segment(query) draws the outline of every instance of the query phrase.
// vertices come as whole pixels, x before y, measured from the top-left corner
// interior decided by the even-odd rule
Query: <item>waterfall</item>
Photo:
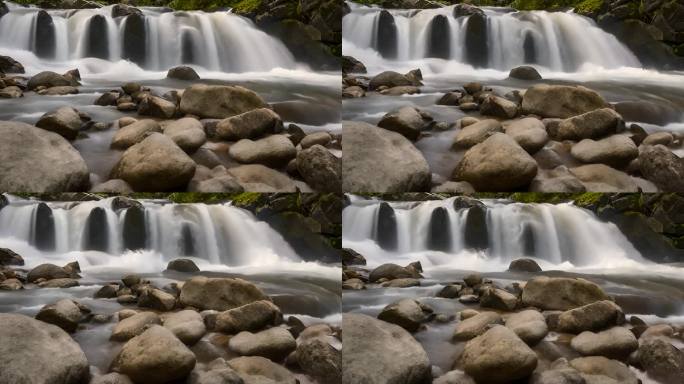
[[[97,9],[69,10],[43,10],[32,7],[27,8],[9,3],[10,12],[0,18],[0,51],[7,49],[29,51],[42,60],[61,62],[86,58],[97,58],[113,62],[128,60],[147,70],[165,70],[181,64],[195,65],[210,70],[229,72],[267,71],[276,68],[296,68],[295,59],[283,43],[260,30],[248,19],[226,12],[207,13],[200,11],[172,12],[165,8],[140,7],[142,14],[133,13],[127,16],[112,17],[113,5]]]
[[[475,259],[480,263],[503,266],[520,257],[532,257],[554,266],[565,265],[579,267],[601,267],[620,266],[627,262],[646,263],[639,253],[614,224],[600,221],[593,213],[569,203],[557,204],[527,204],[496,200],[469,200],[466,204],[461,196],[443,200],[420,202],[388,202],[355,198],[343,211],[343,246],[354,248],[375,263],[404,261],[419,259],[430,266],[449,264],[463,267]]]
[[[265,222],[259,221],[249,212],[229,205],[179,204],[149,200],[140,200],[141,205],[125,208],[113,209],[114,198],[87,202],[43,202],[12,198],[10,204],[0,210],[0,247],[18,243],[27,244],[41,253],[58,255],[73,252],[97,251],[118,257],[131,251],[150,251],[161,255],[164,262],[179,257],[194,257],[210,263],[231,266],[269,265],[281,261],[302,261],[285,240]]]
[[[356,57],[362,61],[382,60],[405,61],[438,58],[485,68],[507,71],[516,66],[527,64],[534,64],[554,71],[575,72],[587,63],[605,68],[642,67],[635,55],[612,35],[599,28],[591,19],[569,12],[549,12],[543,11],[513,12],[509,9],[495,8],[483,8],[483,14],[459,16],[456,6],[422,10],[386,10],[349,3],[352,11],[343,18],[344,44],[355,53],[366,57]]]

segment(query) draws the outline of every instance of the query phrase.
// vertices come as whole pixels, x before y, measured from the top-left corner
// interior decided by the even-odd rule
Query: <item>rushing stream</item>
[[[470,22],[473,16],[454,16],[454,6],[422,10],[387,10],[350,3],[351,12],[343,18],[343,52],[363,62],[371,76],[387,69],[403,73],[420,68],[424,78],[420,94],[389,97],[371,93],[360,99],[344,99],[343,120],[365,121],[375,125],[384,114],[404,106],[414,106],[429,113],[438,121],[452,123],[469,114],[451,106],[435,105],[446,91],[458,89],[468,82],[479,81],[490,87],[498,94],[503,95],[515,90],[524,90],[536,83],[561,84],[581,84],[597,91],[608,101],[614,104],[628,123],[639,123],[647,132],[668,131],[678,135],[684,133],[684,73],[644,68],[636,56],[614,36],[600,29],[593,20],[573,13],[537,11],[517,12],[509,8],[484,7],[485,23]],[[463,152],[448,150],[457,132],[450,130],[427,135],[415,144],[427,158],[437,183],[447,179]],[[508,72],[519,65],[533,65],[544,79],[533,82],[508,78]],[[672,149],[681,156],[681,147]]]
[[[368,287],[364,290],[343,292],[343,312],[362,312],[375,316],[387,305],[403,298],[415,298],[433,308],[436,313],[454,313],[469,307],[456,300],[437,298],[437,293],[446,285],[476,270],[502,286],[531,278],[531,274],[507,271],[510,261],[523,257],[533,258],[548,276],[576,276],[588,278],[602,286],[628,314],[636,314],[648,323],[684,324],[684,270],[680,266],[657,264],[638,252],[614,224],[602,221],[591,212],[568,203],[558,204],[524,204],[501,200],[482,200],[485,214],[483,220],[468,214],[473,208],[453,203],[460,198],[421,202],[389,202],[352,196],[351,204],[343,210],[344,227],[343,246],[354,249],[366,258],[368,270],[384,263],[408,264],[420,260],[424,271],[420,286],[408,288]],[[463,344],[449,342],[455,324],[430,323],[425,330],[414,335],[427,351],[431,362],[446,372],[451,368],[453,356],[459,353]],[[655,383],[650,379],[643,377],[645,383]],[[552,333],[546,341],[554,341]]]
[[[23,256],[27,270],[42,263],[61,265],[75,261],[79,262],[82,272],[79,286],[68,288],[36,288],[0,292],[0,312],[14,312],[34,316],[41,307],[62,298],[72,298],[90,307],[93,313],[110,315],[124,308],[116,299],[94,299],[93,295],[106,283],[120,280],[126,274],[135,273],[149,280],[158,287],[189,279],[189,275],[165,270],[168,261],[180,257],[191,258],[206,276],[236,276],[251,281],[264,290],[287,315],[296,315],[307,324],[323,321],[335,323],[340,320],[339,267],[315,262],[304,262],[281,236],[267,224],[258,220],[250,212],[228,205],[176,204],[155,200],[141,200],[142,206],[135,208],[112,208],[113,199],[88,202],[41,202],[10,197],[10,204],[0,210],[0,247],[9,248]],[[74,335],[94,369],[104,372],[122,344],[107,341],[116,320],[103,324],[89,323]],[[200,362],[226,353],[207,340],[213,336],[209,334],[192,348]]]

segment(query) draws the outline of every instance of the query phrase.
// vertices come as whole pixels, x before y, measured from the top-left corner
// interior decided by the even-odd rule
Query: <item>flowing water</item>
[[[80,286],[60,289],[29,287],[23,291],[0,291],[0,312],[15,312],[34,316],[42,306],[63,298],[72,298],[90,307],[94,313],[109,315],[125,308],[113,299],[93,299],[94,293],[106,283],[117,281],[129,273],[139,274],[158,287],[190,278],[188,274],[164,270],[170,260],[180,257],[190,258],[199,266],[202,275],[239,277],[253,282],[273,298],[286,315],[296,315],[307,324],[319,322],[338,323],[340,318],[339,266],[303,261],[282,237],[267,224],[258,220],[249,212],[229,205],[177,204],[155,200],[141,200],[141,208],[113,209],[112,199],[86,202],[45,202],[25,200],[10,196],[10,205],[0,209],[0,247],[10,248],[24,257],[26,271],[42,263],[61,265],[77,260],[82,270]],[[107,341],[116,320],[104,324],[88,323],[73,336],[84,349],[94,371],[105,371],[121,344]],[[226,351],[209,342],[215,335],[210,333],[192,348],[202,362],[218,356],[226,356]]]
[[[258,93],[273,106],[286,123],[297,123],[307,132],[340,130],[339,72],[315,71],[292,54],[280,40],[260,30],[248,19],[226,12],[205,13],[201,11],[173,12],[165,8],[140,7],[143,14],[112,18],[112,6],[95,9],[71,10],[43,10],[33,7],[27,8],[8,2],[10,12],[0,18],[0,55],[7,55],[24,64],[27,77],[46,70],[62,73],[75,68],[79,69],[82,79],[78,95],[42,96],[29,92],[23,98],[0,100],[0,120],[14,120],[34,124],[44,113],[63,106],[70,106],[87,113],[96,121],[110,123],[123,116],[136,116],[135,112],[122,112],[111,106],[97,106],[92,103],[103,93],[118,88],[125,82],[134,81],[151,88],[155,94],[161,95],[172,89],[183,89],[194,83],[242,85]],[[116,130],[115,126],[104,131],[88,132],[88,137],[72,142],[84,157],[92,173],[104,180],[123,152],[110,149],[111,140]],[[193,83],[165,78],[167,69],[181,64],[193,67],[202,79]]]
[[[454,17],[454,6],[423,10],[386,10],[349,3],[352,11],[343,18],[343,52],[358,59],[366,65],[370,76],[389,69],[403,73],[419,67],[424,77],[420,95],[390,97],[373,94],[364,98],[344,100],[343,119],[377,123],[385,113],[403,106],[414,106],[428,112],[437,120],[452,123],[468,114],[455,107],[434,105],[445,92],[460,88],[467,82],[480,81],[502,95],[514,90],[523,90],[536,83],[561,84],[581,84],[596,90],[611,103],[622,103],[626,106],[620,110],[628,123],[638,123],[648,132],[665,131],[684,134],[684,73],[679,71],[662,71],[644,68],[635,55],[612,35],[599,28],[593,20],[573,13],[537,11],[516,12],[508,8],[483,7],[487,20],[481,25],[470,22],[471,16]],[[457,132],[450,130],[431,134],[416,143],[430,164],[437,182],[447,179],[464,152],[448,150]],[[523,64],[534,66],[543,77],[542,81],[532,82],[507,78],[510,69]],[[682,156],[681,147],[675,152]]]
[[[519,281],[525,281],[537,274],[507,271],[510,261],[523,257],[534,258],[548,276],[580,276],[594,281],[615,298],[628,315],[635,314],[651,324],[663,323],[684,324],[684,268],[673,265],[658,264],[649,260],[647,255],[641,255],[614,224],[602,221],[591,212],[568,203],[560,204],[525,204],[502,200],[481,200],[485,208],[485,220],[478,222],[467,214],[472,208],[453,205],[460,198],[421,202],[389,202],[352,196],[351,204],[343,210],[343,246],[354,249],[366,257],[369,270],[383,263],[407,264],[419,260],[424,270],[420,288],[369,288],[363,291],[343,291],[343,311],[360,312],[375,316],[387,305],[402,298],[415,298],[432,307],[436,312],[450,315],[469,307],[455,300],[436,298],[436,294],[447,284],[475,271],[503,286]],[[454,357],[463,347],[463,343],[450,343],[455,321],[444,324],[433,322],[427,324],[427,330],[416,333],[415,337],[426,349],[433,364],[445,371],[450,370]],[[538,348],[551,348],[555,335],[551,334]],[[484,241],[477,234],[486,233]]]

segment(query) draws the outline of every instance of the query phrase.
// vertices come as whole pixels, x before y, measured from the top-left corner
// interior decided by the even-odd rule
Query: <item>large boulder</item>
[[[333,154],[323,146],[317,144],[298,153],[296,159],[297,170],[304,180],[315,190],[321,192],[342,192],[342,160]]]
[[[167,78],[182,80],[188,81],[199,80],[200,76],[198,75],[194,69],[188,66],[178,66],[172,68],[168,70],[167,74]]]
[[[10,249],[6,248],[0,248],[0,266],[5,265],[24,265],[24,259],[18,254]],[[0,203],[0,208],[2,208],[2,203]]]
[[[410,140],[414,141],[418,139],[422,130],[425,126],[426,122],[420,111],[413,107],[409,106],[405,106],[384,115],[378,123],[378,127],[401,134]]]
[[[0,154],[0,190],[8,192],[15,192],[30,191],[34,193],[74,192],[87,190],[89,183],[89,174],[87,166],[80,154],[61,135],[18,122],[0,122]]]
[[[36,316],[36,319],[55,325],[70,333],[76,332],[81,316],[81,312],[77,304],[73,301],[69,299],[62,299],[52,304],[48,304],[40,309]]]
[[[344,158],[342,163],[343,185],[343,190],[350,193],[377,192],[393,193],[392,192],[424,191],[429,190],[431,175],[428,163],[418,149],[414,147],[412,143],[402,135],[362,122],[343,122],[343,138]]]
[[[529,345],[534,345],[543,339],[548,333],[548,327],[545,318],[539,311],[533,310],[524,310],[520,312],[512,314],[506,318],[505,326],[510,329],[522,340]]]
[[[475,338],[467,343],[460,358],[464,371],[478,382],[495,384],[500,383],[507,383],[530,376],[537,366],[537,356],[514,332],[503,326],[495,325],[485,333]]]
[[[394,324],[398,325],[410,332],[416,332],[427,318],[420,303],[412,299],[404,299],[388,305],[382,309],[378,317],[378,319]]]
[[[187,345],[193,345],[199,341],[206,332],[206,327],[202,317],[196,310],[182,310],[182,311],[171,313],[163,317],[163,326],[168,329],[180,340]]]
[[[127,375],[135,382],[155,384],[162,384],[175,381],[179,381],[187,377],[193,369],[196,363],[195,355],[169,330],[159,325],[153,325],[141,334],[128,341],[122,348],[111,364],[111,370]]]
[[[342,380],[342,351],[329,343],[325,337],[315,337],[307,339],[299,340],[295,356],[298,364],[304,372],[318,380],[320,382],[332,384],[341,384]]]
[[[639,185],[626,173],[615,169],[604,164],[589,164],[569,169],[570,173],[582,182],[587,191],[598,192],[639,192]]]
[[[142,119],[134,122],[119,129],[112,138],[111,147],[117,149],[126,149],[144,140],[148,136],[153,133],[158,133],[162,132],[160,125],[156,121],[149,119]]]
[[[483,142],[469,149],[458,164],[453,173],[453,178],[458,181],[468,181],[476,190],[485,191],[508,191],[522,188],[528,185],[533,180],[537,173],[537,162],[508,135],[501,133],[495,133]]]
[[[418,79],[405,75],[392,71],[385,71],[375,76],[370,80],[369,87],[370,90],[375,90],[380,87],[384,86],[389,88],[401,86],[418,86],[422,84]]]
[[[482,115],[491,116],[504,119],[510,119],[516,117],[518,110],[518,105],[511,101],[501,97],[493,95],[485,97],[480,106],[480,112]]]
[[[420,344],[406,331],[402,328],[362,314],[344,313],[342,326],[344,330],[342,362],[342,383],[364,383],[371,384],[394,383],[417,384],[425,383],[431,378],[430,371],[430,364],[427,354]]]
[[[396,264],[388,263],[379,266],[372,270],[369,275],[369,282],[376,282],[382,279],[390,280],[404,278],[417,278],[422,277],[418,271],[413,268],[409,267],[403,267]]]
[[[172,119],[176,113],[176,104],[172,102],[157,96],[148,95],[141,100],[138,107],[138,114],[150,116],[162,119]]]
[[[190,118],[186,117],[169,123],[164,127],[163,132],[166,136],[168,136],[182,149],[187,153],[193,153],[206,142],[206,135],[202,123],[198,120],[194,118]]]
[[[193,176],[195,172],[196,165],[192,159],[168,137],[159,133],[153,133],[141,142],[132,146],[125,151],[122,157],[111,172],[111,178],[124,180],[137,191],[165,191],[184,188]]]
[[[601,163],[618,167],[622,167],[638,156],[638,150],[636,145],[629,137],[622,135],[615,135],[599,140],[585,139],[572,146],[571,152],[572,156],[584,163]]]
[[[291,141],[284,135],[273,135],[257,140],[243,139],[230,146],[229,153],[231,157],[241,163],[254,164],[261,164],[279,168],[284,166],[292,159],[296,157],[297,153],[295,148]]]
[[[663,191],[672,192],[684,192],[684,161],[678,156],[663,145],[642,145],[639,149],[638,162],[640,171],[643,177],[654,183],[657,187]]]
[[[7,73],[24,73],[25,71],[23,65],[12,58],[12,57],[0,55],[0,71]]]
[[[543,78],[535,68],[531,66],[524,65],[520,66],[511,69],[509,73],[509,77],[512,78],[524,80],[540,80]]]
[[[615,133],[619,130],[622,123],[622,119],[620,115],[611,108],[602,108],[594,110],[562,120],[559,124],[556,131],[553,136],[559,140],[570,140],[593,139],[600,138]]]
[[[598,301],[605,300],[609,298],[602,289],[596,284],[581,278],[551,277],[543,276],[530,279],[523,289],[522,298],[523,304],[548,310],[568,310]]]
[[[258,108],[221,120],[216,126],[216,132],[218,137],[225,140],[256,139],[270,133],[279,133],[282,129],[282,121],[279,115],[269,108]]]
[[[538,115],[544,117],[567,118],[578,115],[598,109],[606,107],[607,103],[599,94],[594,91],[582,86],[572,86],[539,84],[527,89],[523,97],[522,106],[523,113]]]
[[[244,280],[237,278],[210,278],[202,276],[198,276],[186,281],[181,290],[180,299],[181,304],[188,306],[192,306],[201,309],[211,309],[221,311],[227,310],[242,306],[249,303],[261,300],[268,300],[268,297],[258,288],[254,285]]]
[[[90,375],[88,361],[84,353],[76,342],[64,331],[58,327],[20,314],[10,314],[0,313],[0,345],[0,383],[63,384],[81,384],[88,381]]]
[[[50,280],[52,279],[71,278],[71,273],[64,268],[53,264],[48,263],[44,263],[37,266],[30,270],[27,275],[26,280],[31,283],[33,283],[40,279]]]
[[[195,115],[204,118],[212,118],[223,119],[244,113],[254,109],[268,107],[265,101],[257,94],[250,90],[240,86],[226,86],[197,84],[186,89],[183,93],[180,104],[180,109],[183,113]]]
[[[217,331],[229,334],[233,334],[245,331],[257,331],[269,325],[277,325],[282,322],[282,314],[279,308],[269,300],[258,300],[217,314],[215,328]]]
[[[475,123],[462,128],[456,135],[452,147],[456,149],[461,148],[469,148],[484,141],[495,133],[503,131],[501,124],[499,121],[492,119],[484,119],[486,120],[481,120]]]
[[[41,86],[49,88],[59,86],[68,86],[73,85],[71,80],[64,76],[50,71],[44,71],[35,75],[30,78],[27,84],[27,88],[30,90],[34,90]]]
[[[253,192],[297,192],[297,186],[293,180],[285,174],[273,169],[260,164],[249,164],[228,169],[229,174],[235,177],[239,183],[245,190]]]
[[[275,327],[256,333],[252,333],[248,331],[241,332],[231,338],[228,345],[231,351],[243,356],[260,356],[268,358],[274,361],[281,361],[296,349],[296,342],[293,336],[287,329],[280,327]]]
[[[642,368],[647,372],[649,377],[658,380],[663,383],[674,383],[681,382],[684,377],[684,351],[680,350],[674,346],[665,338],[658,337],[648,338],[643,338],[639,340],[638,354],[638,358]]]
[[[42,115],[36,123],[36,127],[59,134],[68,140],[73,140],[77,137],[82,124],[78,111],[70,107],[62,107],[58,109]]]
[[[454,340],[463,341],[472,339],[486,332],[492,324],[502,324],[503,322],[501,316],[495,312],[485,311],[486,312],[481,312],[472,317],[466,319],[458,323],[454,331],[453,338]]]
[[[579,333],[585,331],[597,331],[609,327],[620,324],[624,322],[624,314],[621,308],[611,301],[607,300],[601,300],[576,308],[565,311],[559,315],[556,327],[558,331],[572,333]]]
[[[480,297],[480,306],[486,308],[491,308],[503,311],[513,311],[516,307],[518,303],[518,297],[504,290],[496,288],[489,288],[484,290]]]
[[[350,56],[342,56],[342,69],[343,73],[366,73],[367,70],[364,64],[355,58]]]
[[[170,311],[175,307],[176,301],[176,297],[173,295],[160,289],[148,287],[141,290],[138,300],[138,306],[146,308],[149,308],[160,311]]]
[[[589,331],[582,332],[571,340],[571,347],[578,352],[586,356],[603,356],[615,359],[624,359],[637,349],[638,345],[637,339],[631,331],[626,328],[620,327],[614,327],[607,330],[596,333]]]
[[[509,265],[508,271],[521,272],[540,272],[542,271],[541,267],[537,263],[537,262],[532,259],[526,258],[517,259],[512,261]]]
[[[540,120],[530,117],[512,121],[504,124],[505,133],[510,136],[524,149],[532,155],[542,149],[549,139],[546,128]]]

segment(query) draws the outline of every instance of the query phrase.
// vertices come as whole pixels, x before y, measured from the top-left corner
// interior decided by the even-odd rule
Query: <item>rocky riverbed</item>
[[[339,280],[320,277],[290,275],[284,280],[277,274],[238,275],[202,271],[189,259],[173,259],[162,274],[123,274],[117,279],[114,272],[81,271],[77,261],[62,266],[46,263],[27,269],[21,256],[4,247],[0,252],[0,333],[2,337],[0,382],[60,383],[156,383],[179,382],[204,383],[339,383],[341,379],[341,349],[339,315]]]
[[[345,146],[344,189],[358,193],[374,191],[393,192],[424,191],[470,193],[476,191],[595,192],[680,191],[684,188],[679,182],[684,166],[680,158],[682,138],[676,126],[668,129],[666,122],[680,121],[682,95],[675,90],[669,102],[625,100],[615,93],[619,91],[610,85],[597,83],[598,92],[587,85],[564,81],[545,81],[534,67],[524,66],[511,69],[508,79],[489,85],[483,82],[443,83],[444,76],[434,76],[424,81],[421,69],[416,69],[404,74],[393,71],[366,74],[365,65],[352,57],[345,57],[343,86]]]
[[[350,383],[371,380],[384,382],[459,384],[472,383],[653,383],[672,384],[684,381],[684,363],[681,278],[646,273],[636,276],[545,271],[532,259],[519,259],[512,262],[507,271],[483,273],[447,268],[424,270],[418,261],[405,266],[388,263],[367,269],[365,257],[348,248],[344,259],[343,284],[343,327],[345,331],[343,362],[343,380]]]
[[[328,123],[334,125],[337,118],[333,99],[323,85],[303,86],[303,93],[319,94],[320,113],[304,116],[300,101],[289,99],[287,86],[271,86],[265,83],[246,85],[263,93],[274,102],[268,103],[260,94],[237,83],[202,81],[193,68],[180,66],[168,71],[167,80],[156,82],[127,82],[115,87],[109,82],[81,80],[78,69],[62,75],[48,70],[29,76],[22,75],[23,66],[9,57],[3,57],[1,68],[5,72],[0,79],[5,99],[0,114],[4,139],[0,189],[11,192],[31,191],[36,192],[94,191],[120,193],[139,191],[237,192],[243,191],[282,192],[340,190],[339,172],[341,152],[339,131],[334,128],[322,128]],[[303,120],[310,124],[301,126],[287,121]]]

